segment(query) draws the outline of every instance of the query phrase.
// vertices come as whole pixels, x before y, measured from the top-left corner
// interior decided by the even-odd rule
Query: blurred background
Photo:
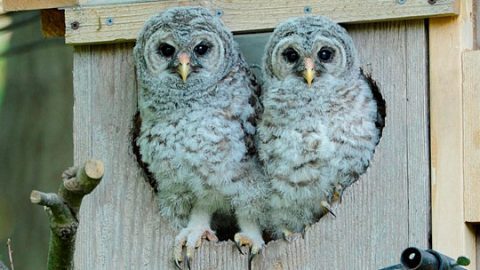
[[[64,45],[64,39],[46,39],[41,36],[40,12],[17,12],[12,14],[0,14],[0,259],[8,266],[7,239],[11,237],[16,269],[42,269],[46,264],[49,232],[47,218],[42,208],[31,204],[28,198],[32,189],[53,193],[58,188],[62,171],[73,164],[72,124],[73,97],[72,84],[72,47]]]

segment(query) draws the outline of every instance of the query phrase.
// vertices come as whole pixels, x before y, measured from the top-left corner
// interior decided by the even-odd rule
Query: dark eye
[[[158,47],[158,51],[162,56],[167,57],[172,57],[175,52],[175,48],[169,44],[163,43]]]
[[[207,53],[210,47],[208,45],[204,44],[201,44],[197,45],[194,49],[195,53],[198,55],[203,55]]]
[[[299,58],[299,54],[292,48],[286,48],[282,54],[287,61],[291,63],[293,63],[297,62]]]
[[[332,48],[326,47],[322,47],[320,51],[318,53],[318,58],[323,62],[328,62],[332,60],[334,55],[334,51]]]

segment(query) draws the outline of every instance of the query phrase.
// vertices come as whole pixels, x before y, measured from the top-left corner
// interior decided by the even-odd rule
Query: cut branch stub
[[[48,266],[48,270],[67,269],[72,269],[72,264],[75,242],[75,237],[78,226],[78,213],[83,197],[92,192],[102,179],[104,172],[104,167],[103,162],[95,160],[88,160],[83,167],[79,168],[73,167],[66,170],[62,175],[63,181],[59,188],[58,193],[45,193],[34,190],[31,192],[30,199],[32,203],[45,206],[46,213],[48,213],[51,232],[49,247]]]
[[[90,193],[98,185],[104,174],[104,166],[102,161],[94,160],[88,160],[83,167],[79,169],[71,168],[64,172],[63,177],[63,185],[60,186],[58,193],[74,212],[75,216],[77,215],[82,200],[85,195]]]

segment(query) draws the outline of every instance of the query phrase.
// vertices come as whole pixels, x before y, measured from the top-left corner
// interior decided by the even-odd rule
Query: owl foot
[[[335,217],[337,216],[335,214],[331,208],[330,204],[326,201],[321,201],[321,206],[326,209],[329,213]]]
[[[253,233],[241,232],[236,234],[235,233],[234,240],[236,245],[240,252],[240,253],[245,254],[241,248],[242,246],[246,246],[250,248],[250,254],[254,254],[255,255],[259,253],[261,251],[265,244],[261,235],[256,235],[256,233]]]
[[[194,227],[189,227],[182,229],[175,239],[174,252],[175,265],[176,265],[178,269],[183,269],[181,266],[182,261],[184,262],[187,269],[191,269],[190,266],[193,255],[195,249],[201,246],[202,240],[205,239],[209,241],[217,242],[218,238],[216,237],[215,232],[211,230],[208,226],[196,226]],[[185,246],[186,251],[184,257],[183,252]]]
[[[343,189],[342,185],[338,184],[336,186],[335,184],[334,190],[334,194],[332,200],[333,201],[339,201],[341,203],[342,201]]]
[[[299,236],[303,237],[303,234],[297,233],[295,233],[287,229],[283,229],[282,231],[283,239],[288,242],[291,242],[298,238]]]
[[[261,235],[259,233],[253,232],[242,232],[235,234],[234,239],[235,244],[238,249],[242,255],[246,254],[242,251],[242,246],[246,246],[249,247],[248,267],[249,270],[251,269],[252,262],[254,257],[262,250],[265,244],[263,239]]]

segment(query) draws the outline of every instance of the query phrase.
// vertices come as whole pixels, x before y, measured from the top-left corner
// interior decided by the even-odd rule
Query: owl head
[[[278,25],[274,31],[266,47],[266,52],[263,61],[263,71],[266,80],[276,79],[282,81],[287,79],[297,81],[294,83],[305,84],[309,86],[322,85],[322,81],[329,81],[333,79],[344,79],[358,73],[357,57],[353,42],[346,30],[334,22],[322,16],[307,16],[290,19]]]
[[[149,19],[145,24],[138,37],[134,53],[139,78],[148,91],[157,91],[161,94],[184,96],[199,95],[201,91],[205,91],[227,75],[238,57],[232,35],[218,18],[212,15],[207,9],[199,7],[181,7],[169,9]]]

